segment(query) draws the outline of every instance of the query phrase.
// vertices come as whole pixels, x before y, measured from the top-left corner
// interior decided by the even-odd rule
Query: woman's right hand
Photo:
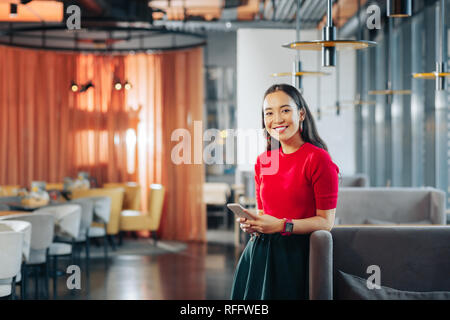
[[[256,233],[257,231],[251,228],[249,224],[246,224],[247,219],[245,218],[237,218],[237,220],[236,221],[240,223],[240,228],[245,232],[251,234]]]

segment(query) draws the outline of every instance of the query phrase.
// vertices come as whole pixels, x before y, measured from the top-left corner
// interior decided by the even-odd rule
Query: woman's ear
[[[304,121],[306,117],[306,112],[304,108],[302,108],[299,110],[300,116],[300,121]]]

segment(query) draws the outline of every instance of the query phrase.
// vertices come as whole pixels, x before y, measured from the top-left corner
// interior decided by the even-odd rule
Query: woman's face
[[[271,137],[280,141],[287,141],[299,132],[300,121],[304,121],[304,109],[298,110],[297,106],[291,97],[283,91],[277,91],[267,95],[264,100],[263,107],[264,122],[266,130],[267,130]]]

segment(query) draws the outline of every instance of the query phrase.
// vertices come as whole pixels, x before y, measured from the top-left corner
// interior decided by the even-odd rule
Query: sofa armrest
[[[439,225],[446,225],[446,195],[443,191],[434,189],[430,193],[430,219],[432,223],[432,224]]]
[[[309,300],[332,300],[333,298],[332,274],[333,270],[332,265],[333,258],[332,245],[332,237],[330,232],[323,230],[312,232],[310,239],[309,282]]]

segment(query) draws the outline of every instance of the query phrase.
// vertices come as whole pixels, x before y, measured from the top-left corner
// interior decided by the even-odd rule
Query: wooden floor
[[[66,282],[68,276],[60,277],[58,281],[58,299],[129,300],[127,299],[139,300],[143,299],[148,300],[204,300],[229,299],[235,266],[241,250],[226,244],[210,244],[190,243],[185,250],[177,253],[170,253],[153,256],[129,255],[110,257],[109,266],[105,268],[104,260],[100,258],[91,259],[89,277],[82,273],[81,290],[68,290]],[[50,281],[50,297],[52,297],[52,281]],[[59,266],[64,268],[64,262]],[[133,241],[131,238],[125,241]]]

